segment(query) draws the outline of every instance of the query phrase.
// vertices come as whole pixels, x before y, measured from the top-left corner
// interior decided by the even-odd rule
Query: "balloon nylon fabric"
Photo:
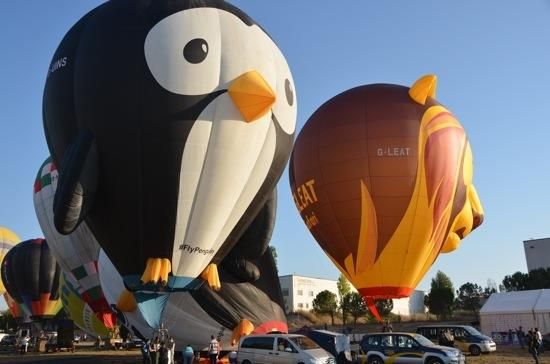
[[[0,265],[4,258],[7,253],[13,246],[22,240],[12,231],[5,227],[0,226]],[[0,279],[0,294],[2,294],[6,291],[4,285]]]
[[[15,299],[17,303],[24,305],[31,314],[33,319],[38,319],[52,317],[61,309],[62,305],[59,299],[59,281],[60,269],[51,253],[45,240],[41,239],[22,241],[9,251],[2,264],[2,279],[6,285],[8,293]]]
[[[113,328],[116,321],[102,291],[98,274],[97,263],[100,247],[85,222],[81,224],[75,231],[68,235],[59,234],[54,225],[53,204],[59,178],[58,169],[49,156],[40,167],[34,185],[33,200],[36,214],[42,230],[47,240],[52,253],[63,270],[72,276],[70,277],[77,282],[76,288],[84,300],[108,328]]]

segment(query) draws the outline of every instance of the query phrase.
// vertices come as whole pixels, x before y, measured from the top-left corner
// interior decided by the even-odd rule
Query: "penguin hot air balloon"
[[[21,240],[14,232],[4,227],[0,226],[0,264],[9,250],[16,244],[20,242]],[[0,294],[2,294],[6,291],[4,285],[0,279]]]
[[[343,92],[323,104],[308,120],[297,138],[290,163],[289,177],[295,203],[304,222],[318,243],[340,270],[366,299],[375,316],[374,299],[408,297],[440,254],[456,250],[461,240],[482,223],[483,210],[472,181],[473,175],[472,153],[465,131],[453,114],[435,99],[436,77],[429,75],[419,79],[411,88],[392,84],[375,84],[362,86]]]
[[[59,279],[60,269],[49,249],[45,239],[33,239],[24,241],[16,245],[6,254],[1,266],[1,278],[10,296],[30,314],[32,319],[36,321],[51,318],[61,309],[62,305],[59,299]]]
[[[115,326],[116,318],[104,296],[100,284],[98,273],[97,263],[99,256],[100,246],[85,223],[81,223],[71,234],[65,235],[59,234],[54,226],[53,205],[54,197],[58,182],[58,169],[49,157],[40,167],[35,181],[33,198],[36,215],[51,252],[62,269],[76,282],[73,286],[79,291],[81,297],[107,328],[111,329]]]
[[[296,99],[293,80],[284,56],[264,30],[243,12],[225,1],[213,0],[194,1],[184,0],[112,0],[92,10],[74,25],[64,38],[55,53],[46,80],[43,102],[44,129],[52,158],[59,168],[60,178],[54,201],[54,223],[60,233],[69,234],[84,220],[124,280],[125,287],[132,291],[166,292],[193,287],[204,279],[214,288],[218,283],[217,266],[245,232],[274,189],[291,152],[296,117]]]

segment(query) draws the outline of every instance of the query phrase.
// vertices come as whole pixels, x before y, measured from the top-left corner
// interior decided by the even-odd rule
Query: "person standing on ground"
[[[193,362],[194,354],[195,356],[193,349],[189,343],[183,350],[183,364],[192,364]]]
[[[159,351],[160,346],[158,343],[158,338],[155,338],[152,342],[150,346],[150,351],[151,363],[154,364],[158,364],[159,362]]]
[[[168,363],[170,364],[174,364],[175,346],[174,338],[170,337],[167,344],[168,352]]]
[[[214,335],[211,335],[211,341],[210,341],[208,353],[210,361],[210,364],[217,364],[217,360],[220,349],[220,347],[219,342],[215,339]]]
[[[539,331],[537,327],[535,327],[535,337],[537,344],[537,349],[539,353],[543,352],[544,350],[542,343],[542,335],[540,331]]]
[[[150,349],[150,347],[149,340],[145,341],[144,341],[141,347],[141,349],[143,364],[151,364]]]
[[[539,357],[538,351],[538,347],[536,338],[536,334],[531,330],[529,330],[527,335],[528,339],[528,347],[529,353],[531,353],[534,359],[536,364],[539,364],[538,355]]]
[[[522,350],[523,348],[524,350],[525,344],[524,345],[525,334],[522,329],[522,326],[518,326],[520,327],[516,330],[516,334],[518,338],[519,344]]]

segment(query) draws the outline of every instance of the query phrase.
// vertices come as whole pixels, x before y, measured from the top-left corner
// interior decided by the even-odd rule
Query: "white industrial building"
[[[313,307],[312,302],[320,291],[328,290],[338,296],[337,281],[335,280],[324,279],[295,275],[286,275],[279,278],[285,305],[285,312],[289,313],[301,310],[310,311]],[[422,291],[415,290],[409,298],[393,299],[394,306],[392,313],[404,316],[408,316],[416,314],[425,313],[424,299],[425,293]]]
[[[287,313],[291,312],[295,312],[299,310],[304,310],[308,311],[313,308],[312,303],[317,294],[325,290],[332,292],[338,296],[337,282],[336,280],[332,280],[293,275],[279,276],[279,278],[285,305],[285,310]]]
[[[398,299],[393,299],[393,306],[392,313],[402,316],[411,316],[419,314],[425,314],[427,311],[425,304],[424,305],[425,292],[420,290],[414,290],[410,297]]]
[[[529,271],[540,268],[550,268],[550,238],[544,238],[542,239],[533,239],[524,241],[524,247],[528,270]]]

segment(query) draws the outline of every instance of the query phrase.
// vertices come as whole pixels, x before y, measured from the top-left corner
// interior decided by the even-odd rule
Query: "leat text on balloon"
[[[378,148],[377,151],[377,156],[391,156],[389,157],[398,156],[409,156],[411,148],[409,147],[387,147],[383,148]]]
[[[318,201],[317,195],[314,188],[315,181],[316,180],[312,179],[297,187],[293,194],[293,198],[296,205],[300,213],[307,207],[311,204]]]

